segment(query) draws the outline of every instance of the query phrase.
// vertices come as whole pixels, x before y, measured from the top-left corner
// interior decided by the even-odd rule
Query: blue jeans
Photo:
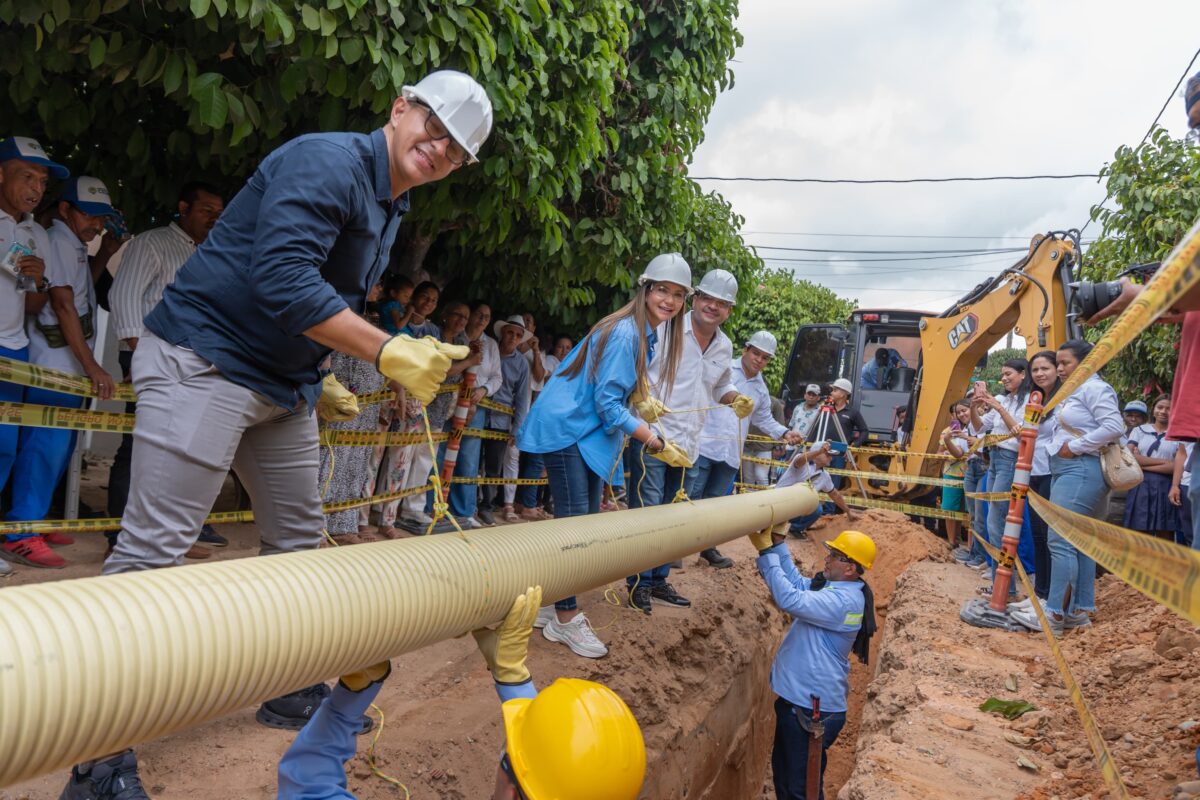
[[[598,513],[603,493],[604,479],[588,467],[577,445],[573,444],[564,449],[543,454],[548,481],[554,503],[556,519]],[[556,609],[566,611],[573,610],[577,607],[576,596],[571,596],[555,602]]]
[[[964,496],[965,510],[970,514],[970,524],[973,535],[972,540],[971,559],[981,561],[986,559],[986,553],[979,542],[980,538],[986,536],[984,517],[983,502]],[[986,470],[979,457],[968,461],[965,466],[964,475],[964,493],[973,493],[981,491],[980,487],[986,474]]]
[[[7,483],[17,456],[21,427],[14,425],[0,425],[0,488]],[[5,402],[22,403],[25,398],[26,387],[14,383],[0,382],[0,401]],[[0,347],[0,356],[22,362],[28,362],[28,347],[16,350]]]
[[[1090,557],[1079,551],[1051,527],[1047,536],[1051,559],[1050,589],[1046,604],[1047,611],[1060,615],[1066,613],[1066,591],[1071,588],[1070,612],[1095,611],[1095,584],[1096,564]],[[1103,507],[1109,491],[1103,477],[1099,455],[1085,455],[1067,459],[1054,455],[1051,459],[1052,483],[1050,501],[1059,507],[1087,516],[1095,517]]]
[[[674,497],[673,487],[679,487],[682,481],[686,481],[688,471],[679,467],[673,467],[645,453],[643,443],[631,439],[627,451],[627,463],[629,471],[627,486],[627,501],[630,509],[671,503]],[[649,587],[665,585],[671,568],[668,564],[658,566],[627,578],[627,586],[632,589],[638,582]]]
[[[1192,528],[1192,536],[1191,547],[1200,551],[1200,479],[1197,479],[1196,471],[1200,464],[1200,447],[1195,447],[1191,458],[1187,466],[1188,470],[1193,474],[1188,494],[1190,501]]]
[[[687,494],[694,500],[726,496],[732,493],[733,483],[738,473],[738,469],[720,461],[714,461],[702,455],[697,460],[693,468],[688,471],[688,479]]]
[[[474,478],[479,476],[479,469],[482,441],[479,437],[465,436],[461,438],[454,476]],[[478,494],[478,486],[473,484],[452,484],[449,493],[449,510],[457,518],[471,517],[475,514]],[[483,428],[486,409],[478,408],[473,419],[467,422],[467,427]],[[446,443],[439,445],[438,456],[439,473],[445,457]],[[452,426],[452,419],[443,427],[448,432]]]
[[[520,455],[518,477],[520,479],[536,480],[542,477],[544,462],[541,454],[521,452]],[[515,502],[526,508],[535,508],[538,503],[538,485],[525,485],[516,487]]]
[[[13,505],[5,516],[6,521],[42,520],[48,512],[55,490],[67,467],[76,439],[76,431],[58,429],[29,427],[20,430],[18,451],[12,471],[12,487]],[[31,387],[25,390],[25,403],[66,408],[80,408],[83,404],[82,397]],[[7,536],[9,541],[15,541],[35,534],[16,534]]]
[[[809,514],[798,517],[792,519],[790,524],[789,531],[792,535],[799,536],[802,534],[818,520],[823,515],[824,511],[822,507],[818,506],[814,511]]]
[[[1010,492],[1017,458],[1017,452],[996,447],[991,449],[990,465],[988,471],[988,492]],[[1009,499],[990,503],[987,519],[987,539],[992,546],[1000,549],[1009,506]],[[993,580],[995,576],[995,565],[993,562],[991,573]],[[1011,586],[1015,593],[1015,580]]]
[[[807,776],[808,752],[811,736],[800,724],[797,714],[811,719],[811,709],[795,706],[780,697],[775,702],[776,725],[774,742],[771,759],[776,800],[807,800]],[[823,775],[826,767],[828,750],[837,739],[846,721],[846,712],[821,713],[824,725],[823,746],[819,797],[810,800],[823,800]]]

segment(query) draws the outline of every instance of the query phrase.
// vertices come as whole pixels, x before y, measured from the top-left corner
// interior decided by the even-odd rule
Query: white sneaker
[[[6,560],[0,559],[0,577],[7,577],[13,573],[13,568]]]
[[[405,515],[405,518],[421,525],[429,525],[432,521],[432,517],[422,511],[417,511]]]
[[[540,629],[544,628],[549,621],[556,619],[556,615],[554,606],[546,606],[540,608],[534,623],[534,627]]]
[[[1009,613],[1016,611],[1032,611],[1032,600],[1028,597],[1018,602],[1008,604],[1007,609]]]
[[[456,518],[460,526],[464,529],[470,530],[471,529],[478,529],[484,527],[472,516],[470,517],[462,517]]]
[[[1038,632],[1042,630],[1039,618],[1034,610],[1030,608],[1013,612],[1009,615],[1012,620],[1032,631]],[[1053,615],[1048,612],[1044,612],[1049,623],[1051,632],[1055,637],[1062,637],[1064,629],[1063,620],[1056,620]]]
[[[588,658],[600,658],[608,653],[608,649],[595,635],[586,616],[581,612],[568,623],[560,623],[556,617],[548,621],[542,630],[544,636],[548,641],[565,643],[577,655]]]

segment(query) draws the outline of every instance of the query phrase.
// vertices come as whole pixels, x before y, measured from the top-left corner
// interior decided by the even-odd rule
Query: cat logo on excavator
[[[971,339],[978,330],[978,317],[973,313],[969,313],[958,322],[948,333],[948,338],[951,349],[955,349],[961,344]]]

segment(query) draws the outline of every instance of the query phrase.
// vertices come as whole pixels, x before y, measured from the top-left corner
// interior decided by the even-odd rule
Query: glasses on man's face
[[[733,302],[723,300],[703,294],[697,293],[694,298],[693,303],[702,302],[716,307],[723,310],[728,310],[732,308]]]
[[[854,561],[846,556],[834,551],[829,551],[827,555],[827,559],[842,562],[848,564],[854,564]]]
[[[424,124],[426,132],[434,141],[447,140],[447,145],[445,149],[446,157],[453,166],[462,166],[468,159],[468,154],[465,148],[456,142],[451,136],[444,124],[433,111],[431,107],[420,103],[415,103],[426,110],[426,117]]]
[[[502,770],[511,781],[517,793],[519,800],[527,800],[513,769],[508,757],[507,752],[501,756],[500,766]]]

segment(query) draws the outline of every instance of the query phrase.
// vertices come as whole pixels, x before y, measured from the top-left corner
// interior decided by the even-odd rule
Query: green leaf
[[[320,31],[322,35],[328,37],[336,31],[337,27],[337,20],[333,13],[327,9],[323,8],[319,11],[320,27]]]
[[[200,19],[206,16],[211,6],[211,0],[190,0],[190,9],[192,14],[195,18]]]
[[[991,697],[979,706],[979,710],[985,712],[999,713],[1009,720],[1013,720],[1030,711],[1037,710],[1035,706],[1021,699],[1005,700]]]
[[[305,28],[315,31],[321,27],[321,23],[319,13],[311,6],[307,4],[301,6],[301,20]]]
[[[125,7],[128,4],[129,0],[105,0],[101,13],[105,15],[114,13]]]
[[[220,86],[223,80],[222,76],[216,73],[201,73],[193,82],[189,94],[195,100],[199,117],[201,123],[211,128],[217,129],[223,127],[226,121],[228,110],[228,103],[225,93]]]
[[[163,74],[162,81],[163,89],[166,94],[172,94],[180,87],[184,73],[184,63],[182,58],[176,53],[170,53],[167,59]]]
[[[65,24],[69,21],[71,12],[71,5],[70,0],[52,0],[51,5],[53,17],[57,25],[61,26]]]
[[[363,40],[358,37],[352,37],[341,40],[340,49],[341,55],[346,64],[351,65],[357,62],[362,56],[364,47]]]
[[[96,69],[103,64],[107,51],[106,41],[101,37],[96,35],[89,44],[88,53],[89,62],[92,69]]]

